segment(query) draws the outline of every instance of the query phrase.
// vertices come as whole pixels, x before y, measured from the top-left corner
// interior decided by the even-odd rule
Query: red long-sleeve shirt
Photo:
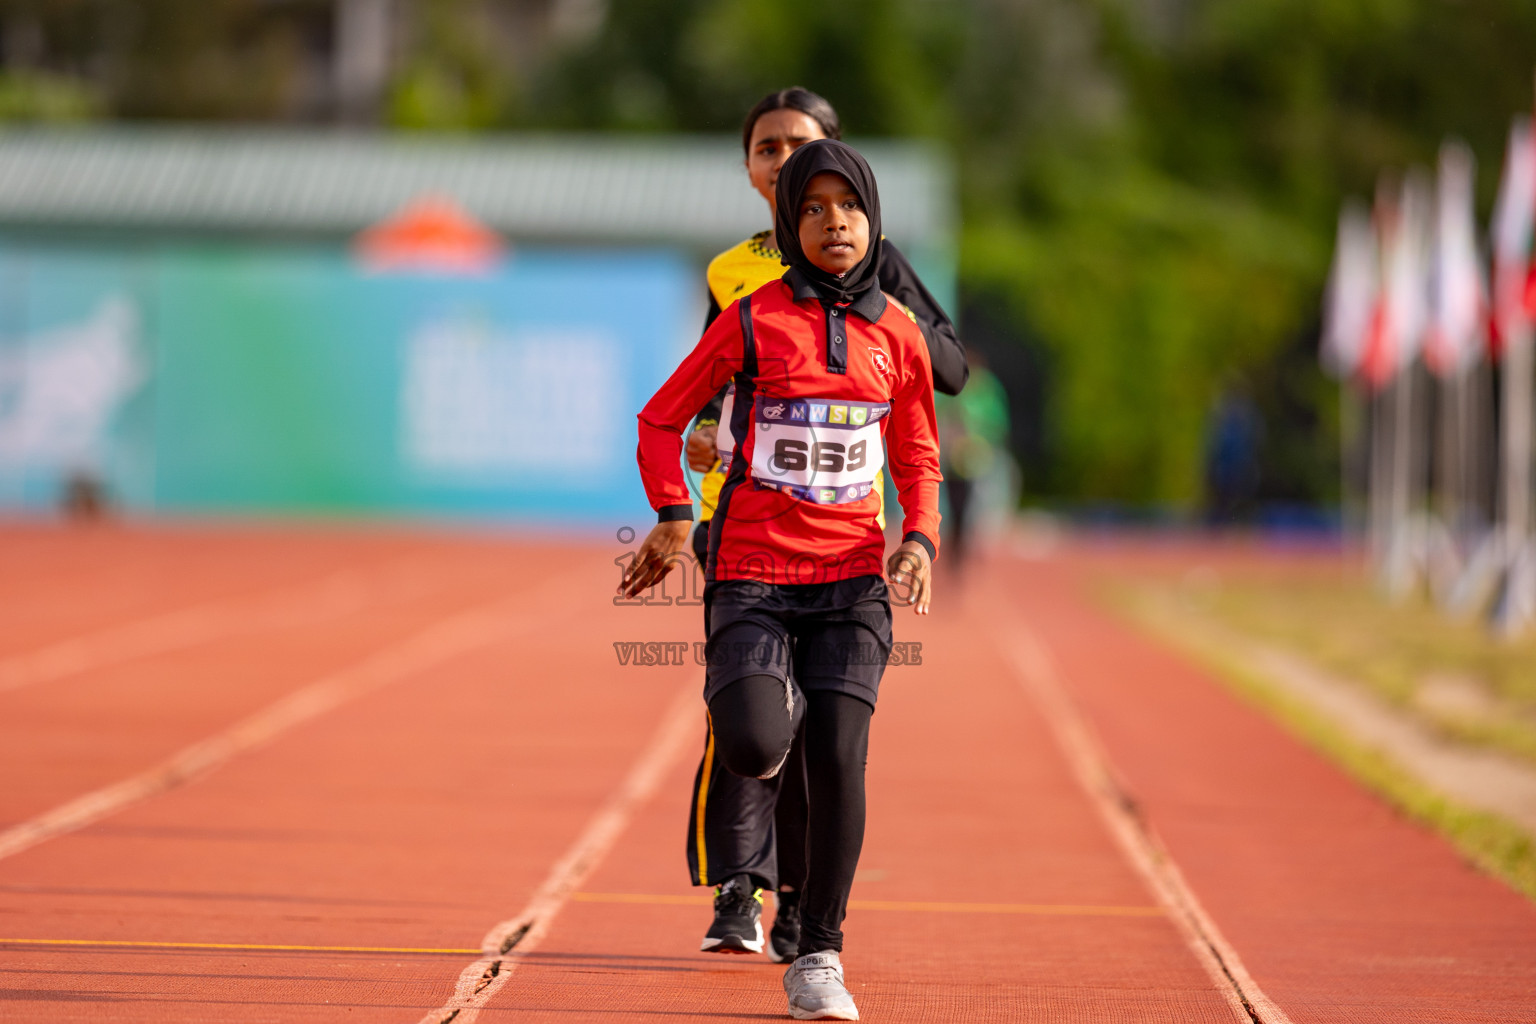
[[[939,533],[938,488],[941,481],[929,355],[918,325],[873,290],[849,306],[825,306],[793,271],[750,296],[751,347],[746,345],[739,301],[722,312],[689,355],[639,414],[638,463],[648,498],[662,519],[691,519],[691,497],[680,464],[682,436],[696,411],[729,380],[737,381],[730,417],[719,424],[720,447],[734,455],[717,511],[708,569],[710,579],[755,579],[778,584],[823,582],[882,572],[884,537],[876,521],[880,498],[868,488],[881,462],[887,460],[905,516],[904,534],[936,551]]]

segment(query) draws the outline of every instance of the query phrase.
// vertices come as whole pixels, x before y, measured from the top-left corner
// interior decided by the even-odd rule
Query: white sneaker
[[[798,1020],[859,1020],[859,1015],[854,1001],[844,984],[839,953],[829,950],[798,957],[786,972],[783,982],[788,1000],[788,1009],[791,1017]]]

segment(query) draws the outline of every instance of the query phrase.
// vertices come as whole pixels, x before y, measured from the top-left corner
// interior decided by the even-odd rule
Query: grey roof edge
[[[709,246],[729,243],[768,225],[767,209],[745,180],[737,137],[707,135],[532,133],[466,135],[252,127],[118,124],[56,128],[0,127],[0,227],[146,233],[346,235],[377,222],[424,193],[447,194],[495,229],[515,238],[576,242],[664,243]],[[953,165],[942,145],[920,139],[854,139],[880,179],[887,233],[904,245],[940,250],[951,247],[955,214]]]

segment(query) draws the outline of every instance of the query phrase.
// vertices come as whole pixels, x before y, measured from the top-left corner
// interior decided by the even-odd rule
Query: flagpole
[[[1362,403],[1354,384],[1346,377],[1340,381],[1339,413],[1340,501],[1339,510],[1341,536],[1345,543],[1345,550],[1349,552],[1366,531],[1361,504],[1358,499],[1362,474],[1362,442],[1368,437],[1364,424],[1367,406]]]
[[[1423,446],[1415,412],[1424,404],[1418,395],[1419,356],[1427,325],[1426,261],[1429,224],[1429,192],[1423,175],[1414,169],[1397,181],[1384,176],[1378,188],[1378,229],[1381,233],[1383,308],[1379,365],[1388,383],[1390,447],[1386,550],[1382,581],[1387,596],[1394,601],[1406,600],[1417,582],[1423,555],[1416,511],[1422,488],[1422,470],[1428,467],[1419,454]]]
[[[1339,432],[1341,525],[1349,542],[1363,540],[1370,565],[1379,568],[1384,540],[1381,508],[1385,492],[1379,485],[1384,463],[1385,430],[1379,415],[1381,323],[1379,233],[1371,215],[1358,203],[1348,200],[1340,210],[1336,248],[1325,291],[1319,354],[1324,370],[1340,380]]]
[[[1399,368],[1388,390],[1391,421],[1390,474],[1386,560],[1384,568],[1384,583],[1388,596],[1395,601],[1402,601],[1410,594],[1413,582],[1413,556],[1410,524],[1414,469],[1412,434],[1413,422],[1414,372],[1411,364]]]
[[[1456,487],[1451,477],[1454,458],[1456,419],[1455,380],[1449,377],[1440,377],[1436,387],[1432,387],[1434,406],[1433,503],[1440,521],[1449,529],[1456,516]]]
[[[1449,432],[1447,459],[1448,486],[1452,493],[1446,526],[1463,557],[1467,550],[1467,542],[1475,507],[1475,470],[1473,466],[1475,446],[1472,423],[1473,415],[1475,366],[1466,366],[1448,381],[1451,421]]]
[[[1499,417],[1495,416],[1494,392],[1500,385],[1491,360],[1483,360],[1473,365],[1464,376],[1470,397],[1467,407],[1468,425],[1464,451],[1467,461],[1467,503],[1463,509],[1464,564],[1446,600],[1447,609],[1452,615],[1471,616],[1489,607],[1494,596],[1501,588],[1504,574],[1502,493],[1500,468],[1504,455],[1499,445]]]
[[[1500,267],[1499,296],[1504,321],[1503,410],[1503,502],[1502,557],[1505,581],[1493,615],[1493,625],[1500,634],[1510,638],[1526,629],[1536,617],[1536,566],[1531,549],[1530,521],[1533,385],[1532,322],[1523,300],[1531,261],[1530,223],[1528,213],[1518,261]],[[1531,147],[1529,121],[1524,132],[1511,137]],[[1524,203],[1536,202],[1536,197],[1525,195]]]
[[[1491,360],[1486,359],[1475,366],[1472,384],[1474,396],[1471,408],[1470,444],[1472,478],[1470,490],[1474,497],[1473,514],[1475,527],[1484,535],[1488,534],[1496,520],[1497,496],[1495,491],[1497,427],[1494,400],[1495,375]]]
[[[1462,549],[1458,541],[1457,523],[1460,517],[1461,495],[1460,478],[1464,466],[1458,457],[1461,437],[1462,381],[1466,375],[1459,373],[1434,375],[1429,391],[1433,399],[1432,422],[1432,443],[1426,446],[1431,455],[1432,491],[1426,534],[1427,575],[1433,597],[1443,605],[1448,598],[1462,564]]]
[[[1385,574],[1388,550],[1390,473],[1389,431],[1387,421],[1387,394],[1385,389],[1373,388],[1367,399],[1369,414],[1369,468],[1367,505],[1368,525],[1368,550],[1373,567],[1380,578]]]
[[[1531,440],[1532,422],[1533,354],[1531,325],[1523,318],[1518,329],[1505,339],[1503,382],[1504,493],[1503,498],[1504,525],[1502,540],[1505,579],[1503,593],[1495,611],[1495,626],[1504,636],[1513,636],[1530,626],[1536,614],[1536,581],[1531,570],[1530,541]]]

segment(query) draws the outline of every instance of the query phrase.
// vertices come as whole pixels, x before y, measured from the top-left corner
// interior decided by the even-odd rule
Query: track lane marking
[[[257,943],[225,943],[184,941],[0,937],[0,946],[32,946],[86,948],[154,948],[200,950],[378,953],[391,954],[478,955],[485,951],[475,948],[352,946]],[[1070,905],[1052,905],[851,900],[849,909],[974,914],[1015,914],[1059,916],[1160,917],[1167,913],[1158,906]],[[573,892],[569,901],[583,903],[702,906],[711,904],[712,896],[704,895]]]
[[[886,911],[970,914],[1016,914],[1052,916],[1162,917],[1166,910],[1157,906],[1073,905],[1031,904],[1009,904],[894,901],[882,900],[850,900],[849,907],[854,909]]]
[[[971,902],[904,901],[851,899],[848,909],[884,911],[968,914],[1012,914],[1060,916],[1159,917],[1167,915],[1163,906],[1113,905],[1024,904]],[[714,897],[707,895],[574,892],[570,897],[572,902],[619,904],[662,905],[709,905]]]
[[[547,935],[557,914],[599,865],[642,806],[648,802],[695,732],[701,702],[701,681],[692,676],[674,698],[652,736],[620,784],[591,819],[571,847],[566,851],[521,913],[494,926],[481,942],[484,955],[462,970],[451,998],[443,1005],[420,1018],[421,1024],[469,1024],[513,975],[520,956],[534,951]]]
[[[479,953],[477,949],[455,948],[344,946],[282,944],[224,943],[121,940],[0,938],[0,946],[15,945],[58,947],[163,948],[167,949],[261,951],[330,952],[404,954],[462,955]]]
[[[1292,1024],[1290,1018],[1262,992],[1236,951],[1224,937],[1184,879],[1170,853],[1135,810],[1127,789],[1120,781],[1105,750],[1067,692],[1054,657],[1036,632],[1017,619],[1007,629],[995,628],[994,636],[1012,638],[1003,651],[1017,678],[1043,716],[1075,778],[1105,822],[1127,860],[1144,879],[1186,941],[1187,946],[1226,999],[1237,1020],[1246,1024]]]
[[[86,826],[135,804],[197,780],[236,756],[267,743],[283,733],[370,692],[426,670],[471,651],[533,630],[556,617],[550,612],[531,620],[526,617],[526,595],[485,604],[446,618],[345,668],[311,683],[265,707],[231,727],[186,748],[151,769],[93,791],[0,832],[0,860],[48,840]],[[544,606],[558,609],[559,601]]]
[[[416,578],[405,568],[422,560],[413,556],[370,569],[344,569],[298,584],[275,587],[243,598],[214,599],[61,640],[27,652],[0,658],[0,693],[57,680],[141,658],[168,653],[232,637],[325,621],[361,611],[377,602],[380,588],[377,576],[398,573],[410,581]],[[409,583],[388,585],[390,592],[403,590],[410,593],[426,589]]]

